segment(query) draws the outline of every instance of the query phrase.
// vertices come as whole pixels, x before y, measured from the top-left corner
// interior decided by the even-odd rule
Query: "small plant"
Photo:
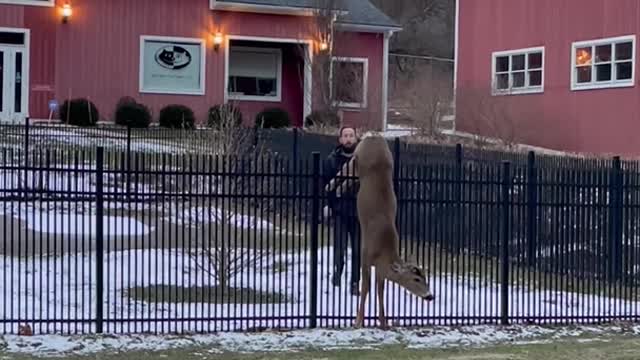
[[[162,127],[176,129],[193,129],[195,125],[195,117],[193,112],[188,106],[181,105],[171,104],[173,105],[168,105],[161,109],[159,116],[159,125]]]
[[[259,113],[256,117],[255,123],[256,127],[269,128],[283,128],[291,126],[291,121],[288,112],[283,109],[279,108],[268,108]]]
[[[231,127],[237,127],[241,125],[243,121],[242,114],[240,110],[236,107],[230,104],[223,104],[219,105],[216,105],[210,108],[208,116],[207,126],[217,129]]]
[[[315,110],[305,118],[305,127],[329,127],[336,128],[340,127],[341,121],[340,117],[337,112],[329,110]]]
[[[151,122],[151,112],[145,105],[138,103],[132,98],[128,97],[122,97],[118,103],[115,114],[115,120],[116,124],[133,128],[148,128]]]
[[[60,118],[62,122],[71,125],[84,127],[95,126],[99,119],[99,112],[95,104],[85,98],[69,99],[65,101],[60,108]]]

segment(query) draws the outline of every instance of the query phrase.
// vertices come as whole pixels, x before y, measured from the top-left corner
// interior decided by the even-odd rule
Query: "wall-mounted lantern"
[[[64,24],[68,23],[68,19],[71,17],[72,13],[72,8],[70,4],[68,2],[64,4],[61,9],[62,19],[62,23]]]
[[[211,39],[213,43],[214,47],[214,50],[217,51],[219,50],[223,42],[223,37],[222,33],[218,32],[216,33],[211,35]]]

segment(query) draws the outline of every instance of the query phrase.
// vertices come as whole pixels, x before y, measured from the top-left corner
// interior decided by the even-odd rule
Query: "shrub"
[[[171,104],[173,105],[168,105],[161,109],[159,116],[159,124],[161,127],[177,129],[190,129],[194,128],[195,124],[195,117],[193,112],[188,106],[181,105]]]
[[[138,103],[133,99],[128,97],[122,97],[118,103],[115,114],[115,120],[116,124],[133,128],[148,128],[151,122],[151,112],[145,105]]]
[[[329,110],[315,110],[305,118],[305,126],[312,127],[310,126],[333,127],[335,128],[340,127],[341,121],[340,117],[336,112]]]
[[[99,119],[99,112],[95,104],[85,98],[69,99],[65,101],[60,108],[59,112],[61,121],[68,124],[82,127],[95,126]]]
[[[291,122],[289,114],[284,110],[280,108],[268,108],[259,113],[256,117],[255,123],[256,127],[271,128],[280,128],[287,127],[291,126]]]
[[[230,121],[233,126],[240,126],[243,120],[241,111],[237,108],[232,105],[228,104],[222,104],[220,105],[216,105],[210,108],[208,116],[208,121],[207,123],[209,127],[220,128],[222,124],[226,123],[227,127]]]

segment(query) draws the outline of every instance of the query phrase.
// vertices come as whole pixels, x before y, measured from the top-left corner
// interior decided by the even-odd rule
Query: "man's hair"
[[[343,134],[344,130],[350,129],[353,130],[357,138],[357,129],[355,127],[351,126],[342,126],[339,131],[338,138],[341,138]]]

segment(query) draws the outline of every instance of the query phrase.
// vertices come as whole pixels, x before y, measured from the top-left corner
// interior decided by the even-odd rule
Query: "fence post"
[[[501,216],[502,220],[501,239],[501,325],[509,325],[509,249],[510,227],[510,219],[511,205],[510,200],[511,178],[511,165],[509,161],[504,161],[503,164],[502,181],[501,202]]]
[[[528,264],[531,268],[536,265],[537,231],[537,194],[538,190],[537,185],[537,170],[534,151],[530,151],[528,155],[527,174],[527,254]]]
[[[131,196],[131,164],[130,166],[131,160],[131,135],[132,131],[131,126],[127,126],[127,134],[126,157],[126,171],[127,175],[126,180],[126,185],[127,197]]]
[[[462,244],[463,218],[462,193],[463,171],[462,161],[463,157],[463,148],[461,144],[456,144],[456,168],[454,192],[455,205],[456,215],[454,220],[455,222],[454,236],[455,240],[455,246],[454,251],[458,256],[461,252]]]
[[[403,230],[401,226],[402,200],[401,202],[400,175],[401,147],[400,138],[396,137],[394,140],[394,149],[393,153],[394,159],[394,167],[393,165],[394,172],[393,177],[394,187],[394,191],[396,195],[397,203],[397,213],[395,221],[398,230],[398,234],[400,237],[399,247],[398,251],[401,251],[402,244]]]
[[[318,264],[320,213],[320,188],[321,184],[320,179],[320,152],[313,152],[313,183],[312,204],[311,239],[310,276],[310,328],[317,328],[318,303],[317,305],[318,297],[317,293],[318,281]]]
[[[96,170],[96,331],[98,334],[103,333],[103,326],[104,314],[103,310],[104,284],[104,209],[103,179],[104,153],[102,146],[97,148]]]
[[[621,166],[621,160],[619,156],[615,156],[613,160],[609,189],[609,209],[610,227],[609,232],[610,236],[609,243],[610,277],[610,281],[615,281],[621,278],[622,274],[622,266],[623,222],[623,174]]]
[[[293,151],[293,166],[294,174],[297,174],[298,153],[298,139],[299,135],[298,128],[294,126],[293,131],[293,145],[292,143]]]
[[[30,133],[30,118],[25,116],[25,131],[24,138],[25,136],[24,143],[24,158],[25,164],[24,179],[24,183],[19,186],[26,188],[28,174],[29,162],[29,157],[30,159],[29,153],[30,139],[29,141]],[[27,194],[26,192],[22,192],[22,198],[26,198]]]
[[[394,159],[394,182],[396,194],[398,194],[399,188],[400,162],[401,158],[400,154],[401,150],[401,145],[400,138],[396,137],[394,141],[394,153],[393,151]]]
[[[30,124],[30,118],[26,116],[25,121],[25,132],[24,137],[25,137],[24,141],[25,161],[25,166],[28,166],[29,148]]]

